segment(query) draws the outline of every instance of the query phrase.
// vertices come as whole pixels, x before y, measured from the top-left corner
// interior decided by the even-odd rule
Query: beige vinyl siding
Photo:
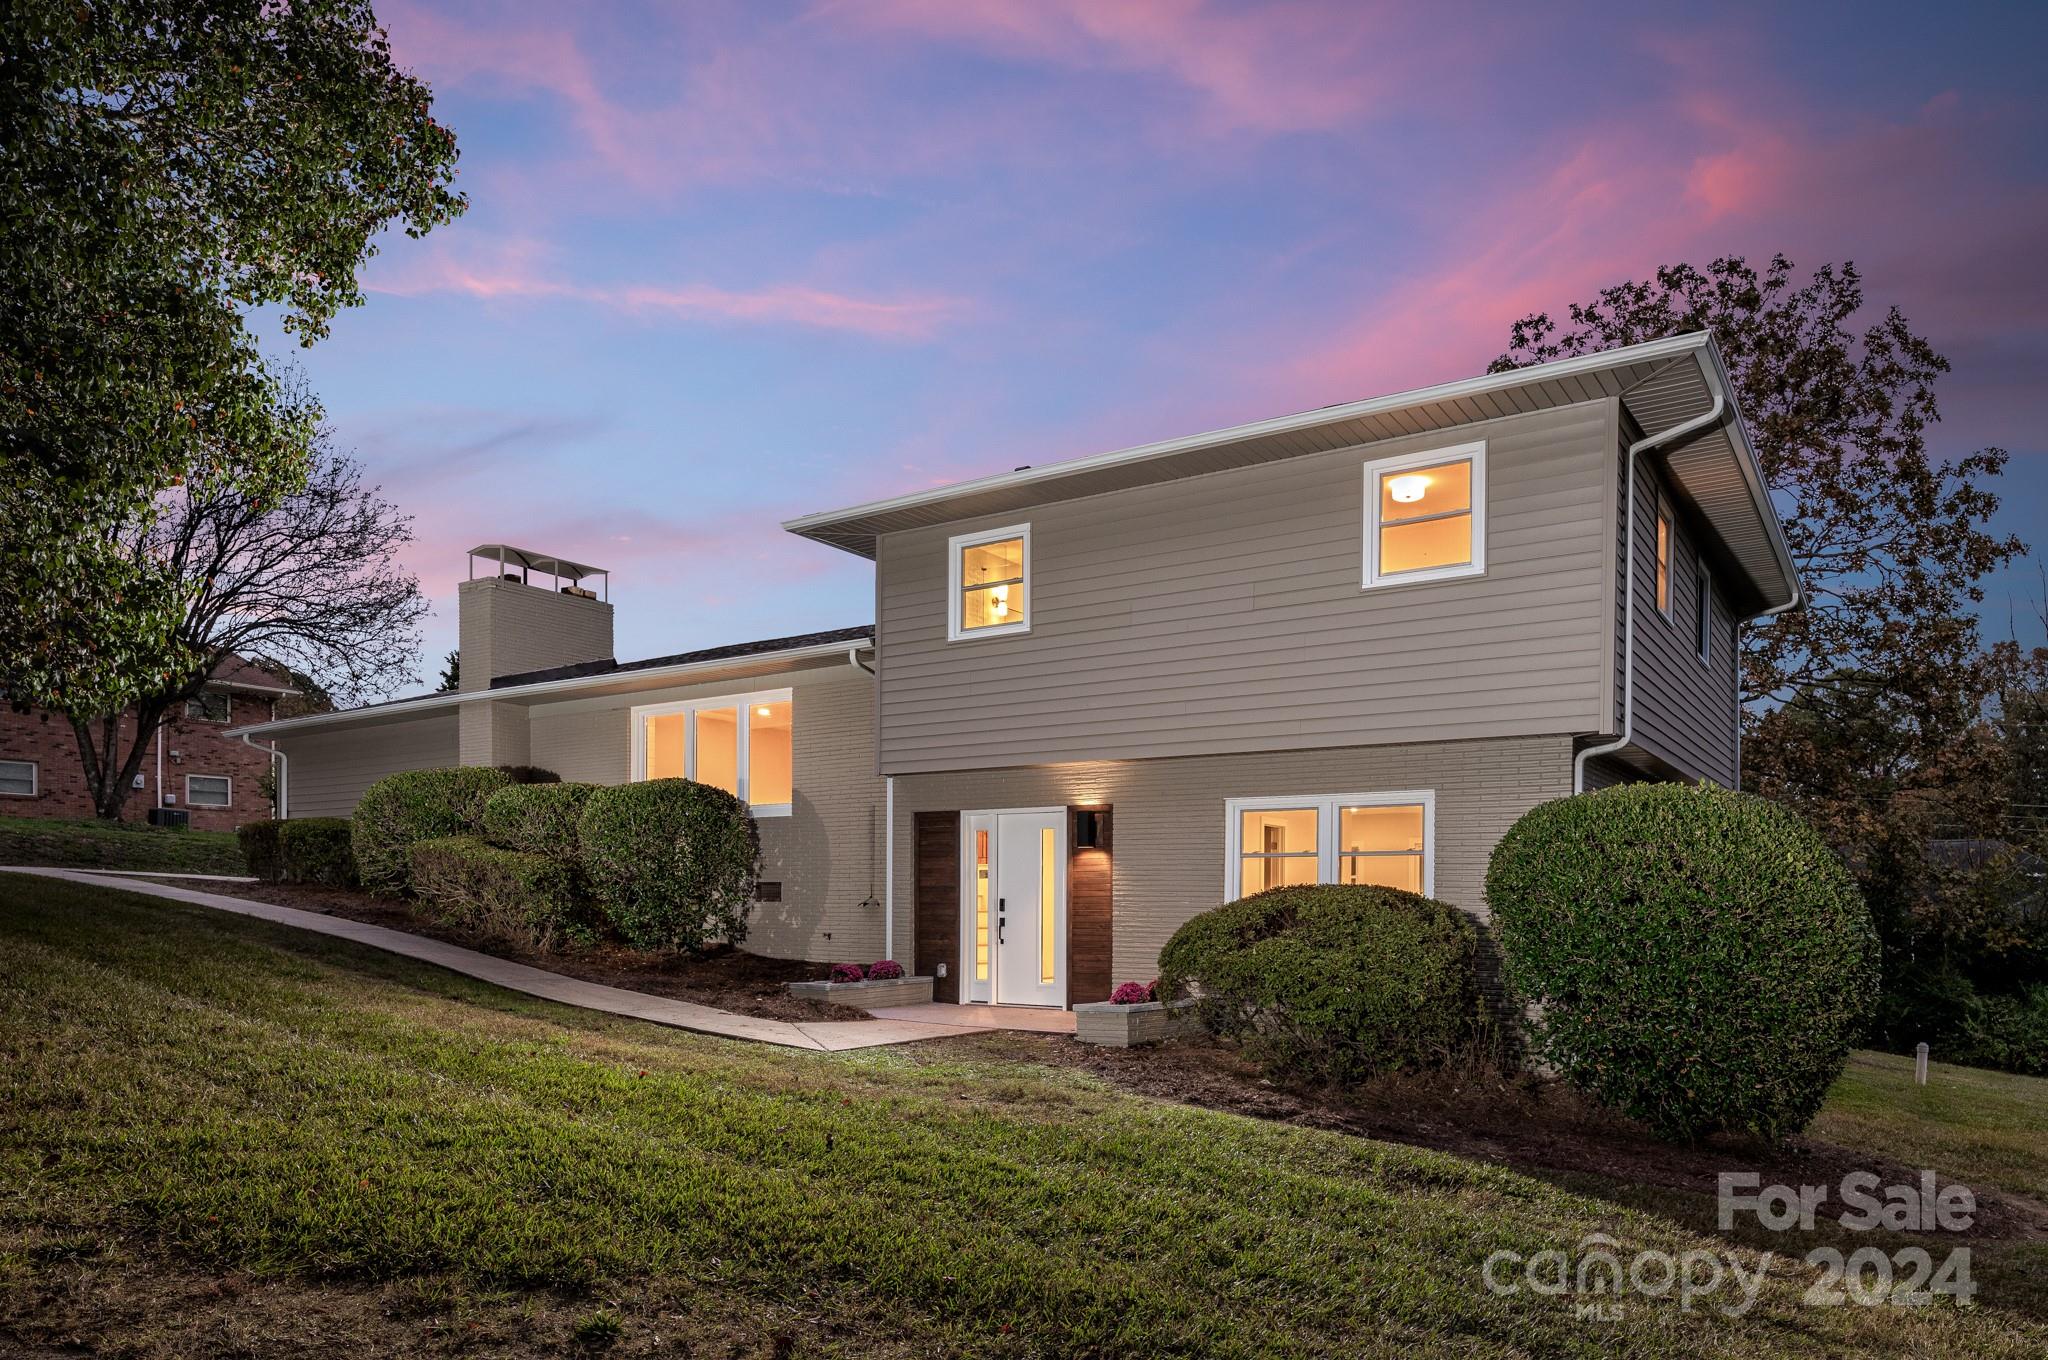
[[[286,798],[288,814],[292,817],[350,816],[363,792],[378,779],[400,771],[456,765],[458,758],[458,717],[452,709],[397,722],[358,725],[277,737],[277,746],[286,756]]]
[[[1606,690],[1609,451],[1616,440],[1616,404],[1606,399],[883,537],[878,550],[882,768],[888,773],[1598,730]],[[1487,572],[1481,577],[1362,590],[1365,461],[1478,440],[1487,440]],[[1032,533],[1029,635],[947,642],[949,536],[1028,520]]]
[[[1664,482],[1652,460],[1638,470],[1636,568],[1636,695],[1632,744],[1689,779],[1705,779],[1733,788],[1737,777],[1737,742],[1735,628],[1725,591],[1730,574],[1708,570],[1715,579],[1715,616],[1710,663],[1703,666],[1698,657],[1694,594],[1702,538],[1699,524],[1683,505],[1665,491],[1674,526],[1668,618],[1657,606],[1655,593],[1657,504]]]
[[[870,961],[882,957],[881,900],[882,784],[876,774],[872,719],[872,678],[841,660],[812,668],[532,707],[528,730],[530,761],[572,780],[616,785],[630,778],[632,707],[789,687],[793,692],[794,803],[791,816],[759,818],[763,879],[782,883],[782,901],[757,904],[751,914],[747,950],[775,957]]]
[[[920,774],[898,777],[896,832],[896,951],[907,956],[913,936],[914,812],[957,811],[1099,803],[1113,804],[1113,973],[1117,981],[1149,979],[1156,974],[1158,950],[1185,920],[1225,901],[1225,799],[1240,797],[1335,794],[1430,789],[1436,793],[1435,896],[1484,916],[1483,882],[1487,858],[1500,837],[1529,807],[1570,793],[1572,740],[1558,736],[1070,764],[1030,768]]]

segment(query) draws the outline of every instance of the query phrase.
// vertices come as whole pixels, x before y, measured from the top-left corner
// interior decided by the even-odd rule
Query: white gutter
[[[849,648],[842,641],[769,652],[762,652],[665,666],[618,670],[587,676],[472,691],[422,696],[417,699],[263,723],[230,730],[226,735],[237,736],[301,731],[389,715],[406,717],[466,702],[523,698],[574,692],[648,680],[663,681],[743,667],[765,661],[792,663],[845,655]]]
[[[1590,758],[1618,751],[1631,743],[1634,689],[1634,634],[1635,630],[1634,549],[1637,508],[1635,493],[1639,455],[1720,422],[1728,408],[1724,395],[1716,389],[1709,411],[1667,430],[1632,443],[1628,452],[1627,471],[1624,592],[1624,701],[1622,730],[1616,740],[1579,751],[1573,762],[1573,794],[1585,792],[1585,766]]]
[[[285,820],[288,814],[286,801],[287,793],[286,775],[287,757],[274,743],[267,747],[258,746],[248,731],[235,733],[243,743],[253,750],[263,751],[272,757],[276,773],[275,815],[277,820]]]
[[[1294,431],[1428,403],[1448,401],[1609,368],[1684,354],[1712,344],[1706,332],[1691,332],[1654,341],[1360,401],[990,476],[835,510],[807,514],[782,522],[784,530],[803,535],[844,521],[942,502],[958,497],[1057,480],[1073,474],[1144,461],[1249,439]]]

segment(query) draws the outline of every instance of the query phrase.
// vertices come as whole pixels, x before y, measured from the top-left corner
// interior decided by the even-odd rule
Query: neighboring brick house
[[[145,821],[156,806],[187,809],[194,829],[225,830],[272,815],[264,778],[272,762],[268,753],[227,735],[229,729],[278,717],[279,701],[296,696],[298,691],[267,670],[239,658],[221,664],[202,696],[180,706],[150,744],[122,810],[122,821]],[[71,724],[61,715],[39,711],[20,712],[0,705],[0,816],[90,818],[94,812]],[[133,713],[124,716],[121,750],[128,750],[134,738]]]

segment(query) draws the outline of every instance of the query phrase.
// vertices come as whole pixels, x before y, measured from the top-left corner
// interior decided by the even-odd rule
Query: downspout
[[[277,820],[285,820],[287,816],[287,780],[286,776],[287,756],[273,743],[267,748],[258,746],[249,734],[243,733],[238,738],[252,750],[262,751],[271,757],[275,767],[276,778],[275,812]]]
[[[1658,434],[1647,436],[1631,445],[1627,455],[1624,596],[1624,700],[1622,729],[1616,740],[1579,751],[1573,763],[1573,794],[1582,793],[1585,788],[1585,767],[1589,759],[1621,750],[1631,743],[1634,689],[1634,635],[1635,631],[1634,550],[1637,509],[1635,494],[1639,456],[1720,422],[1727,408],[1724,396],[1716,390],[1709,411]]]
[[[1786,603],[1752,614],[1739,622],[1743,624],[1775,617],[1798,607],[1804,600],[1803,585],[1795,582],[1792,597]],[[1740,697],[1739,650],[1738,645],[1737,658],[1738,672],[1737,681],[1735,766],[1735,787],[1739,791],[1742,785],[1741,771],[1742,735],[1742,702]],[[1739,645],[1739,630],[1736,638]]]
[[[894,851],[895,847],[894,826],[895,791],[894,776],[885,776],[884,857],[884,889],[883,893],[884,935],[883,959],[893,959],[894,881]],[[876,669],[861,662],[859,658],[860,647],[856,646],[848,649],[847,657],[850,664],[871,676],[879,678]]]

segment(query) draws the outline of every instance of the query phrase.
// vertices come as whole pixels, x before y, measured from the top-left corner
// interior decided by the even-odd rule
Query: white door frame
[[[1070,986],[1068,963],[1070,848],[1067,808],[1063,806],[966,810],[960,813],[960,847],[961,881],[957,961],[960,1001],[979,1004],[1007,1004],[1066,1007]],[[1007,816],[1051,817],[1055,834],[1055,980],[1048,995],[1009,999],[1000,994],[1000,944],[994,920],[998,908],[992,900],[989,977],[986,983],[977,982],[974,972],[975,857],[972,839],[978,828],[990,833],[990,898],[1000,896],[1000,818]],[[985,821],[987,825],[977,828],[976,821]]]

